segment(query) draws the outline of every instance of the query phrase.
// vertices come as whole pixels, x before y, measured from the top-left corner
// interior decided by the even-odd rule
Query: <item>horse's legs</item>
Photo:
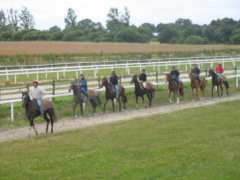
[[[169,96],[168,94],[169,99],[169,103],[172,103],[171,95],[172,93],[169,89]]]
[[[50,115],[51,123],[51,133],[53,133],[53,129],[54,119],[53,118],[54,114],[52,114]]]
[[[83,115],[83,105],[84,107],[83,102],[81,102],[80,105],[80,111],[82,117]]]
[[[75,101],[73,104],[73,117],[76,117],[76,111],[77,103]]]
[[[44,118],[47,124],[46,125],[46,132],[45,130],[46,134],[48,133],[49,123],[50,120],[49,119],[47,116],[47,112],[44,112]]]
[[[212,85],[212,98],[214,95],[213,96],[214,89],[214,85]]]
[[[106,106],[108,102],[108,100],[107,98],[104,104],[103,111],[104,112],[106,112]]]
[[[223,85],[221,83],[220,87],[221,91],[221,96],[223,96]]]
[[[115,104],[114,99],[110,100],[112,101],[112,109],[114,113],[115,111]]]
[[[32,126],[34,131],[37,137],[38,133],[38,132],[35,126],[35,124],[32,125],[34,126]]]
[[[136,95],[135,96],[136,104],[136,108],[138,108],[138,97],[140,96]]]
[[[217,89],[218,97],[220,97],[219,86],[220,85],[217,85]]]
[[[119,111],[121,111],[122,107],[120,106],[122,106],[121,102],[120,97],[118,99]]]

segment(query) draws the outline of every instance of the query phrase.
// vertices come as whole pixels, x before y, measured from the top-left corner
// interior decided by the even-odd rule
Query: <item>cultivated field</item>
[[[0,144],[0,154],[1,158],[0,169],[0,175],[1,179],[37,179],[195,179],[239,179],[240,175],[239,171],[240,167],[239,159],[240,137],[240,123],[238,119],[240,112],[235,110],[240,108],[240,101],[236,101],[207,107],[187,110],[165,115],[159,115],[116,124],[104,125],[46,137],[45,136],[36,138]]]
[[[0,42],[0,56],[8,56],[21,55],[19,54],[25,55],[29,55],[52,54],[88,54],[111,53],[115,54],[124,53],[163,53],[174,52],[172,53],[179,52],[191,52],[212,51],[235,50],[240,50],[240,45],[176,45],[170,44],[148,43],[145,44],[141,43],[92,43],[70,42],[43,42]]]

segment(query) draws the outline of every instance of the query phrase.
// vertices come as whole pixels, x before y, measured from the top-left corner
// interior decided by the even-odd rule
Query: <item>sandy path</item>
[[[98,114],[94,116],[75,119],[67,119],[56,122],[54,127],[55,133],[67,131],[77,129],[84,128],[100,124],[110,123],[118,121],[124,121],[129,120],[140,117],[144,117],[152,115],[169,113],[172,112],[191,108],[195,108],[219,103],[232,101],[236,100],[240,100],[240,95],[236,96],[227,97],[219,98],[206,98],[200,101],[181,102],[179,105],[173,104],[143,109],[135,110],[130,110],[116,113]],[[0,142],[2,142],[19,139],[25,138],[30,136],[29,127],[15,128],[17,129],[5,130],[0,133]],[[45,124],[41,124],[36,126],[40,133],[45,133]]]

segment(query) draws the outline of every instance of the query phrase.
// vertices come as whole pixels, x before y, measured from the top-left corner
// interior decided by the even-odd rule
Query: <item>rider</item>
[[[192,65],[194,66],[191,71],[191,73],[193,76],[193,78],[197,79],[199,82],[199,84],[201,80],[200,79],[200,73],[201,73],[200,69],[197,64]]]
[[[120,96],[119,95],[119,87],[118,82],[119,78],[114,70],[113,72],[112,70],[112,74],[110,78],[110,82],[113,86],[115,89],[116,93],[116,97]]]
[[[31,99],[35,101],[39,107],[39,109],[42,116],[44,112],[43,101],[43,97],[45,93],[45,91],[40,87],[39,86],[39,82],[37,81],[33,81],[32,84],[33,84],[33,88],[31,89],[30,94]]]
[[[145,69],[142,69],[142,71],[140,75],[139,74],[139,79],[142,84],[143,88],[145,87],[147,79],[147,77]]]
[[[84,75],[82,74],[81,73],[79,82],[80,88],[81,93],[83,93],[87,98],[88,96],[88,85],[87,80],[86,80]]]
[[[173,66],[171,72],[170,73],[172,80],[176,81],[177,85],[179,86],[180,81],[179,78],[180,74],[178,70],[177,71],[176,66]]]
[[[215,69],[216,74],[218,75],[219,79],[224,79],[223,72],[224,74],[224,69],[221,64],[218,64]]]

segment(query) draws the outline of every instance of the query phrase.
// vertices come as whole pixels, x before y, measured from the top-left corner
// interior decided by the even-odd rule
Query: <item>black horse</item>
[[[228,92],[229,87],[229,83],[225,80],[218,77],[218,75],[213,71],[215,70],[211,69],[209,71],[209,76],[211,76],[212,80],[212,98],[214,95],[214,87],[217,87],[217,92],[219,97],[222,96],[223,96],[223,87],[225,87],[226,93],[226,95],[229,95],[229,90]],[[219,88],[221,90],[221,94],[219,90]]]
[[[81,115],[85,114],[84,113],[85,104],[88,102],[90,102],[91,105],[93,110],[93,113],[96,113],[96,108],[101,105],[101,101],[99,96],[97,92],[91,89],[88,90],[88,96],[85,95],[81,92],[80,87],[80,86],[77,80],[76,80],[72,82],[69,89],[69,92],[73,91],[73,98],[74,96],[73,103],[73,116],[77,116],[76,113],[76,109],[79,104],[80,110]]]
[[[22,97],[23,107],[24,107],[27,119],[29,120],[30,126],[34,130],[36,135],[38,135],[38,132],[36,128],[35,127],[34,119],[37,117],[41,116],[41,113],[37,103],[35,100],[31,100],[29,95],[28,92],[22,92]],[[53,125],[56,118],[55,113],[55,111],[52,102],[46,99],[43,102],[44,109],[44,113],[43,115],[46,122],[47,122],[46,127],[46,134],[48,133],[49,123],[51,123],[51,133],[53,133]]]
[[[151,83],[147,83],[145,88],[144,86],[143,88],[143,84],[140,82],[139,82],[137,74],[136,76],[135,74],[132,78],[131,83],[133,83],[135,87],[135,94],[136,102],[136,106],[138,106],[138,102],[139,96],[142,100],[142,103],[144,103],[144,95],[146,95],[148,99],[148,104],[150,108],[152,105],[152,101],[154,96],[155,90],[152,84]]]
[[[116,91],[114,87],[108,80],[105,76],[102,80],[102,82],[101,87],[105,87],[105,96],[106,100],[104,104],[103,110],[105,113],[106,109],[106,106],[109,100],[113,101],[112,102],[112,108],[114,113],[115,109],[115,104],[114,100],[116,99],[118,103],[119,107],[119,111],[123,110],[122,109],[122,102],[123,104],[123,109],[126,109],[127,97],[125,94],[125,88],[123,86],[119,85],[119,94],[118,98],[116,95]]]

